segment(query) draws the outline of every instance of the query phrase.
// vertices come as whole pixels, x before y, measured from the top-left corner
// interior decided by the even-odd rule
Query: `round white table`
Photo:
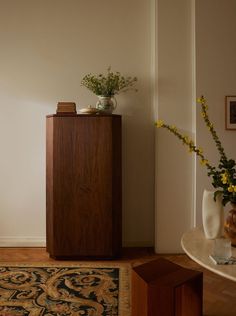
[[[203,231],[199,228],[195,228],[183,234],[181,241],[181,245],[186,254],[192,259],[202,266],[211,271],[231,280],[236,281],[236,265],[218,265],[214,264],[212,260],[209,257],[213,250],[214,240],[210,240],[205,238]],[[236,258],[236,248],[232,248],[232,256]]]

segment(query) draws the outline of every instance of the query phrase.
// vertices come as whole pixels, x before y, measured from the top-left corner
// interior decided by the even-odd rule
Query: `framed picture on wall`
[[[226,130],[236,130],[236,96],[225,96],[225,126]]]

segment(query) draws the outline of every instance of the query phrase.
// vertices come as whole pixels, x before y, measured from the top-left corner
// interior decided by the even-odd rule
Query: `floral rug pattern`
[[[71,315],[74,316],[118,316],[119,285],[119,268],[62,267],[0,267],[0,316],[63,316]]]

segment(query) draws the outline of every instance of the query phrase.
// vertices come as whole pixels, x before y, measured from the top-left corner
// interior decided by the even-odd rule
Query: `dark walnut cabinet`
[[[121,115],[79,115],[67,116],[49,115],[46,119],[46,230],[47,250],[52,258],[60,259],[81,258],[112,258],[120,255],[122,241],[121,226],[122,204],[121,177]]]

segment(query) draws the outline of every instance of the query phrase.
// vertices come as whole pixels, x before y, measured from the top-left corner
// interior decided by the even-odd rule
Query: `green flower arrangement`
[[[120,92],[124,92],[128,90],[133,89],[133,87],[137,80],[137,77],[125,77],[120,74],[120,72],[113,72],[112,73],[111,68],[110,66],[107,70],[107,74],[105,76],[104,74],[92,75],[91,73],[84,76],[81,82],[81,85],[84,86],[94,93],[95,95],[100,96],[111,97],[119,93]]]
[[[166,129],[180,139],[184,145],[188,147],[189,152],[193,152],[197,155],[200,160],[200,163],[206,167],[208,171],[208,176],[212,178],[212,186],[217,189],[214,194],[215,199],[218,194],[222,194],[222,204],[225,205],[229,202],[236,204],[236,172],[235,168],[236,164],[233,159],[228,159],[214,127],[211,121],[210,121],[208,113],[207,114],[208,107],[206,103],[206,99],[202,96],[201,98],[197,99],[197,101],[201,106],[201,114],[207,127],[210,132],[215,143],[220,156],[220,159],[218,167],[212,166],[206,158],[201,148],[196,146],[193,140],[187,136],[181,134],[175,126],[171,125],[165,124],[163,120],[159,120],[154,124],[159,128],[164,128]]]

